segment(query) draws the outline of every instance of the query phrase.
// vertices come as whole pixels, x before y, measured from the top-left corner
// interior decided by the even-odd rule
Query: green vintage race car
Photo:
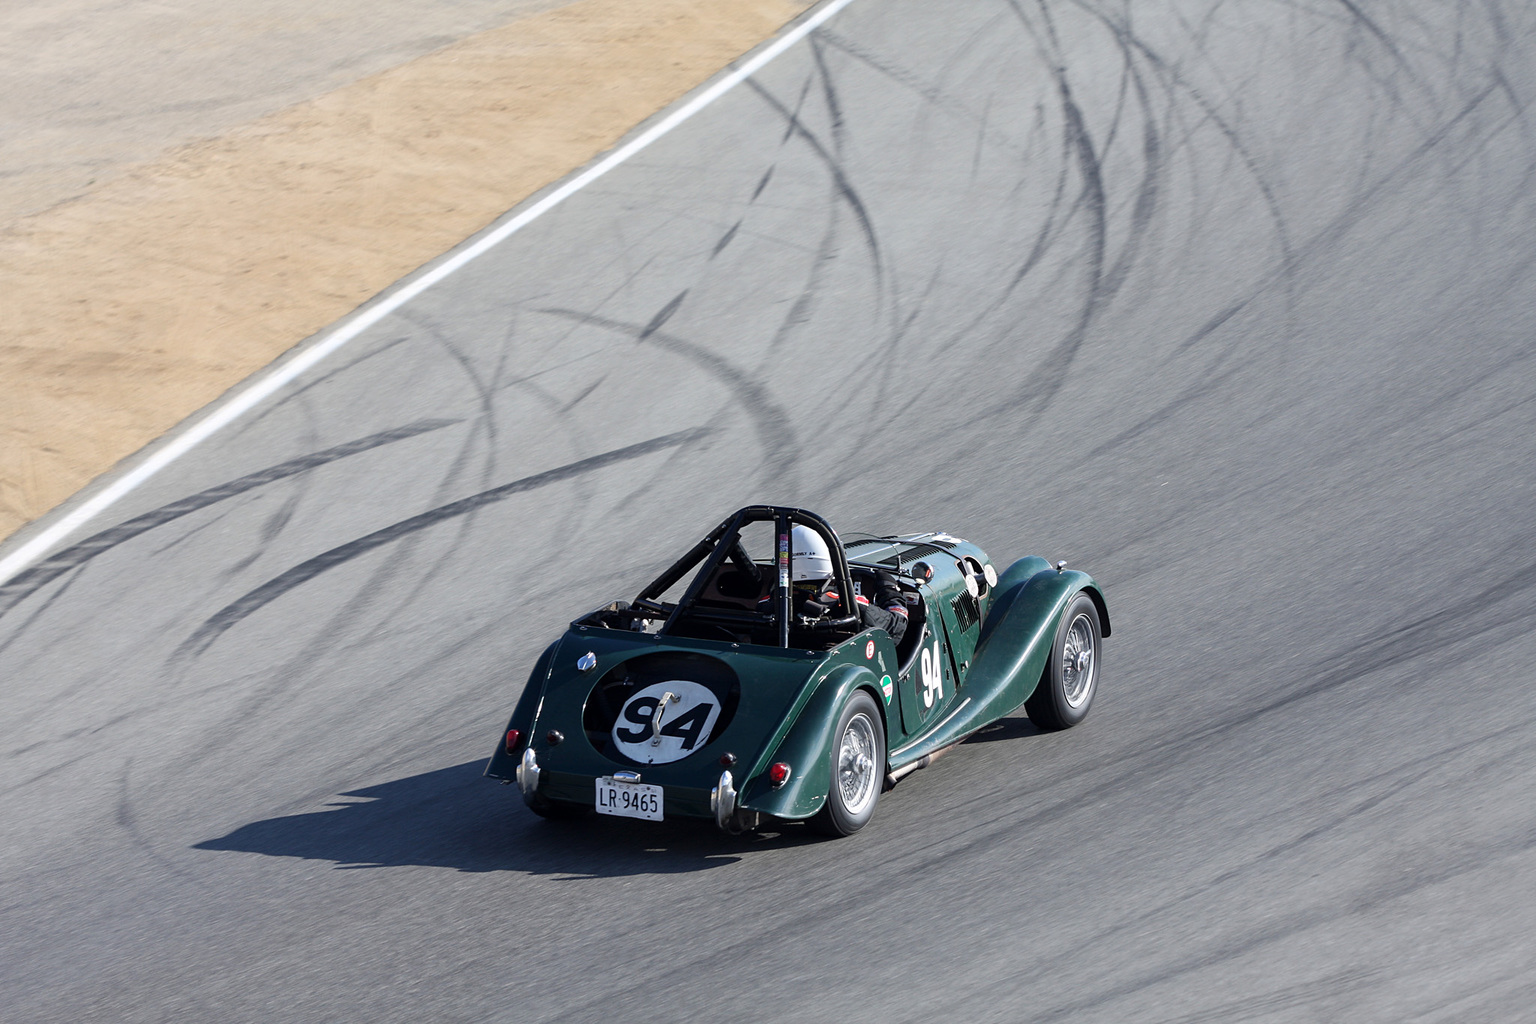
[[[804,820],[830,835],[849,835],[870,820],[881,792],[1022,704],[1038,728],[1068,728],[1085,718],[1097,690],[1102,639],[1111,631],[1102,591],[1090,576],[1035,557],[1022,558],[1000,573],[978,546],[944,533],[841,539],[823,518],[800,508],[760,505],[741,509],[724,521],[630,602],[617,601],[580,617],[541,655],[484,774],[519,786],[528,807],[548,818],[590,813],[654,820],[682,817],[709,819],[731,834],[777,820]],[[813,619],[793,599],[790,540],[797,527],[816,532],[829,550],[835,606]],[[880,582],[898,587],[908,623],[898,644],[885,629],[864,627],[857,600]]]

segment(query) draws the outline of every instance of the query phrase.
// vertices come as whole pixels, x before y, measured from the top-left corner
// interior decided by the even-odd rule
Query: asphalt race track
[[[1536,344],[1536,48],[1536,9],[1513,0],[1076,0],[860,0],[681,129],[379,324],[265,406],[183,459],[0,593],[1,979],[6,1021],[1516,1021],[1536,1000]],[[1105,583],[1114,627],[1098,702],[1084,727],[1048,737],[1013,718],[883,796],[873,825],[849,841],[814,841],[800,827],[734,840],[690,823],[544,823],[479,773],[538,650],[576,613],[637,588],[727,511],[760,498],[800,502],[848,530],[942,529],[977,540],[1000,561],[1031,552],[1089,569]]]

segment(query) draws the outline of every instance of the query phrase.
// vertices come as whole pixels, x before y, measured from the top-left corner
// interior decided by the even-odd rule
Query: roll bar
[[[738,562],[746,560],[739,538],[742,529],[754,522],[772,522],[776,528],[774,595],[778,627],[778,645],[787,649],[792,618],[791,531],[796,524],[815,530],[827,543],[832,555],[834,573],[842,614],[837,621],[858,622],[858,613],[845,551],[835,531],[824,518],[807,510],[787,506],[751,505],[740,509],[720,524],[641,592],[634,603],[653,603],[698,564],[703,563],[659,632],[666,635],[697,600],[709,580],[728,557]]]

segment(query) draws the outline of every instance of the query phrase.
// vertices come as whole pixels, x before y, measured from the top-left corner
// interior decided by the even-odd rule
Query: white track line
[[[175,437],[127,473],[46,528],[0,562],[0,585],[30,566],[61,541],[152,478],[156,474],[396,310],[496,246],[552,208],[645,149],[736,86],[854,1],[834,0],[765,49],[649,129],[466,248],[385,299],[340,325],[328,336],[269,373],[259,374],[238,386],[214,412]]]

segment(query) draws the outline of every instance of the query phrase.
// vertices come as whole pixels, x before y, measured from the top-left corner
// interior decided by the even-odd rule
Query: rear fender
[[[863,665],[844,665],[833,670],[819,685],[782,741],[755,766],[738,799],[739,807],[787,819],[803,819],[817,813],[826,801],[831,782],[831,754],[837,720],[843,706],[856,690],[867,689],[881,711],[881,736],[886,735],[885,708],[875,674]],[[768,765],[782,761],[792,767],[791,779],[782,787],[774,790],[766,774]]]
[[[484,772],[484,776],[507,780],[515,780],[515,772],[522,748],[527,746],[554,659],[561,642],[557,640],[545,649],[535,664],[528,681],[501,736]],[[519,749],[510,753],[506,749],[506,734],[514,728],[520,731]]]

